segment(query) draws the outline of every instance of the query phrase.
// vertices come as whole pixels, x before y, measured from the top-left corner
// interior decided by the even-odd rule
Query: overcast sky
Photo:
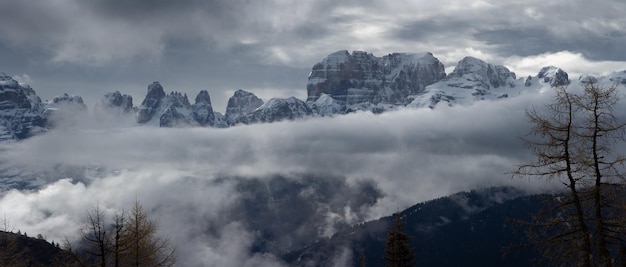
[[[316,212],[301,211],[316,224],[305,227],[323,236],[331,234],[338,221],[349,224],[383,216],[420,202],[463,190],[494,185],[515,185],[537,192],[551,187],[544,181],[509,178],[515,166],[532,158],[518,137],[529,131],[523,112],[531,105],[541,106],[551,100],[548,89],[496,101],[481,101],[468,106],[438,106],[434,109],[403,109],[378,115],[362,112],[331,118],[317,118],[219,129],[207,128],[172,129],[147,127],[111,128],[82,122],[19,142],[0,145],[0,177],[40,177],[42,190],[11,190],[0,194],[0,212],[20,229],[32,235],[41,233],[56,241],[75,236],[82,214],[96,204],[113,213],[139,198],[159,221],[162,232],[178,246],[181,266],[277,266],[278,262],[269,255],[250,253],[260,230],[240,216],[241,202],[259,192],[243,190],[246,181],[261,181],[258,190],[272,191],[273,174],[287,175],[289,182],[308,187],[298,192],[298,199],[318,204]],[[580,73],[600,74],[626,69],[626,4],[622,1],[534,1],[369,1],[363,0],[319,1],[81,0],[2,0],[0,6],[0,70],[30,84],[44,100],[63,93],[82,95],[91,108],[104,93],[116,90],[133,95],[136,106],[142,101],[149,84],[158,79],[167,91],[186,91],[192,100],[200,89],[208,89],[216,110],[223,112],[227,100],[237,88],[249,90],[263,98],[295,96],[305,99],[307,75],[314,64],[336,50],[365,50],[379,57],[392,52],[432,52],[449,70],[466,55],[509,66],[518,76],[535,75],[543,65],[556,65],[568,71],[572,80]],[[321,191],[302,175],[312,173],[326,178],[332,186]],[[293,217],[290,210],[280,221]],[[361,194],[366,187],[376,193]],[[624,104],[617,112],[624,115]],[[83,166],[93,166],[85,173]]]
[[[308,73],[313,65],[330,53],[339,50],[364,50],[380,56],[393,52],[433,52],[449,69],[465,56],[472,55],[496,64],[504,64],[520,75],[536,74],[543,65],[556,65],[575,75],[582,73],[602,73],[626,69],[626,16],[626,2],[619,0],[553,0],[501,1],[497,0],[397,1],[350,0],[342,1],[321,0],[307,1],[182,0],[178,1],[156,0],[54,0],[48,1],[26,0],[2,0],[0,12],[0,70],[30,84],[44,100],[63,93],[82,95],[91,107],[106,92],[117,90],[133,95],[135,104],[142,102],[149,83],[159,80],[168,92],[174,90],[188,93],[192,100],[200,89],[209,89],[216,111],[223,112],[227,100],[236,89],[246,89],[264,98],[293,96],[304,98]]]

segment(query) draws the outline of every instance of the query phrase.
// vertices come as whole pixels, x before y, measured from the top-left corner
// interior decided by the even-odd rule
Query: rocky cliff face
[[[195,102],[192,107],[192,116],[195,121],[201,126],[215,126],[215,114],[213,110],[210,97],[208,91],[202,89],[196,97]]]
[[[430,53],[416,54],[393,53],[381,58],[376,57],[369,53],[355,50],[351,55],[346,51],[339,51],[329,55],[321,62],[314,65],[308,79],[307,90],[307,102],[312,102],[318,100],[322,94],[326,94],[348,107],[364,103],[379,104],[395,104],[404,105],[409,103],[408,96],[421,93],[427,85],[432,84],[445,78],[445,72],[443,64]]]
[[[156,81],[149,85],[147,94],[145,98],[142,102],[138,110],[137,115],[137,123],[145,123],[151,120],[154,115],[158,111],[161,104],[161,100],[165,97],[165,93],[160,83]]]
[[[30,86],[19,83],[11,77],[3,73],[0,73],[0,141],[22,139],[45,130],[46,118],[42,115],[43,105],[40,98],[36,95],[34,90]]]
[[[193,120],[192,115],[190,111],[191,105],[186,94],[183,94],[179,92],[170,92],[167,96],[161,99],[159,108],[157,113],[159,116],[159,127],[170,127],[193,126]]]
[[[237,90],[229,100],[227,104],[225,116],[227,121],[230,126],[242,121],[238,118],[252,112],[264,104],[263,100],[262,100],[252,93],[242,90]]]

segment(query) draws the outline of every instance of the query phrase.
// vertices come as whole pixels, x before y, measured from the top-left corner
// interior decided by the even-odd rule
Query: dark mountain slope
[[[25,266],[78,266],[71,253],[63,250],[42,239],[28,237],[24,235],[0,231],[0,266],[10,266],[14,267]]]
[[[402,218],[406,221],[405,232],[414,238],[411,244],[415,250],[417,266],[529,266],[536,256],[531,250],[513,249],[505,256],[503,252],[505,247],[513,247],[525,244],[526,237],[523,229],[512,222],[518,219],[527,219],[537,210],[541,203],[542,195],[520,196],[521,192],[511,188],[491,188],[482,190],[461,193],[415,205],[401,212]],[[367,222],[338,233],[330,239],[314,243],[303,249],[286,254],[283,258],[293,266],[330,266],[339,252],[348,249],[352,254],[352,265],[357,266],[359,255],[364,255],[368,266],[384,266],[383,253],[387,235],[386,231],[393,217],[389,216],[375,221]]]

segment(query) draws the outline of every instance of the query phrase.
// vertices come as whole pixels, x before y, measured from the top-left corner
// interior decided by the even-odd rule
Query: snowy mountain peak
[[[596,77],[591,75],[585,74],[581,75],[578,79],[580,83],[584,84],[588,84],[589,82],[596,83],[594,84],[600,83],[605,86],[613,86],[617,85],[626,86],[626,70],[621,71],[613,72],[606,76]]]
[[[239,122],[239,117],[248,113],[252,112],[264,104],[263,100],[262,100],[252,93],[250,92],[239,89],[240,90],[235,91],[232,97],[229,98],[226,110],[225,116],[227,121],[229,125],[233,125]]]
[[[0,110],[15,108],[38,109],[42,102],[40,98],[36,95],[35,91],[27,84],[21,84],[10,76],[4,73],[0,73]]]
[[[43,104],[40,98],[36,95],[34,90],[29,86],[25,84],[21,84],[10,76],[4,73],[0,73],[0,141],[13,140],[26,138],[37,133],[45,131],[46,119],[42,114],[43,108]]]
[[[473,88],[477,86],[485,87],[485,89],[496,88],[513,84],[516,77],[515,73],[510,71],[509,69],[501,65],[493,65],[479,59],[472,57],[466,57],[460,61],[459,61],[453,72],[446,77],[446,80],[450,81],[459,82],[460,79],[465,81],[459,85],[464,88]]]
[[[187,95],[176,91],[172,91],[163,99],[166,99],[168,105],[173,106],[178,108],[183,107],[189,106],[191,105],[189,100],[188,99]]]
[[[137,123],[145,123],[151,120],[153,116],[158,110],[161,100],[165,95],[163,88],[157,80],[148,86],[148,90],[147,94],[145,98],[142,102],[137,113]]]
[[[438,104],[442,102],[448,105],[461,104],[468,104],[480,100],[505,98],[514,93],[519,93],[519,90],[514,89],[519,83],[524,84],[522,80],[516,80],[516,75],[503,65],[492,65],[480,59],[472,57],[465,57],[458,63],[453,72],[448,75],[444,80],[428,86],[423,93],[413,96],[412,102],[406,106],[420,108],[424,107],[433,108]],[[530,80],[526,80],[525,83],[530,87]]]
[[[162,86],[158,81],[154,81],[153,83],[148,86],[148,92],[147,94],[151,96],[157,97],[161,96],[159,97],[165,96],[165,93]]]
[[[195,102],[192,106],[192,114],[193,118],[199,125],[204,126],[215,126],[216,115],[212,107],[210,96],[207,90],[201,90],[195,98]]]
[[[0,73],[0,88],[4,89],[7,88],[15,88],[19,86],[19,83],[14,79],[10,76],[5,73]]]
[[[195,104],[211,104],[211,100],[209,94],[207,90],[201,90],[198,94],[195,99]]]
[[[215,120],[215,114],[212,108],[211,100],[208,91],[202,89],[196,97],[193,106],[190,102],[186,93],[173,91],[166,95],[162,87],[158,82],[154,82],[148,88],[148,93],[137,113],[137,123],[148,123],[151,125],[162,127],[202,126],[214,126]]]
[[[338,101],[334,99],[330,95],[322,93],[320,97],[316,101],[312,101],[306,102],[307,104],[315,114],[322,116],[331,116],[335,114],[342,114],[346,113],[346,106]]]
[[[259,107],[258,106],[257,110],[262,109],[270,109],[275,108],[285,103],[290,104],[292,105],[302,101],[294,97],[291,97],[287,98],[273,98],[268,101]]]
[[[559,68],[554,66],[546,66],[541,69],[537,76],[542,82],[549,84],[553,87],[569,85],[570,81],[566,72]]]
[[[250,113],[244,114],[237,117],[233,124],[245,124],[265,122],[265,123],[286,120],[292,120],[313,115],[312,109],[303,101],[294,97],[287,98],[273,98],[268,101]]]

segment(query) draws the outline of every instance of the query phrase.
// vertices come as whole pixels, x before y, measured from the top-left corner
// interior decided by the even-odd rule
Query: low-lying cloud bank
[[[280,260],[270,253],[283,253],[319,238],[328,237],[335,231],[350,224],[390,214],[418,202],[473,188],[501,185],[513,185],[536,192],[551,187],[547,182],[512,178],[507,173],[515,170],[515,165],[533,159],[518,137],[530,130],[524,114],[529,105],[541,105],[551,99],[551,93],[522,93],[518,96],[497,101],[482,101],[470,106],[438,106],[434,109],[405,109],[382,114],[358,113],[332,118],[314,118],[298,121],[241,126],[224,129],[200,128],[169,129],[146,127],[115,128],[107,129],[77,126],[57,130],[17,143],[3,145],[0,159],[3,169],[16,168],[39,177],[46,184],[37,190],[11,190],[0,194],[0,212],[16,227],[32,235],[39,233],[57,242],[66,237],[73,238],[85,211],[97,204],[111,214],[128,206],[138,198],[158,221],[162,234],[170,237],[178,249],[180,266],[280,266]],[[43,176],[64,169],[74,170],[67,175]]]

